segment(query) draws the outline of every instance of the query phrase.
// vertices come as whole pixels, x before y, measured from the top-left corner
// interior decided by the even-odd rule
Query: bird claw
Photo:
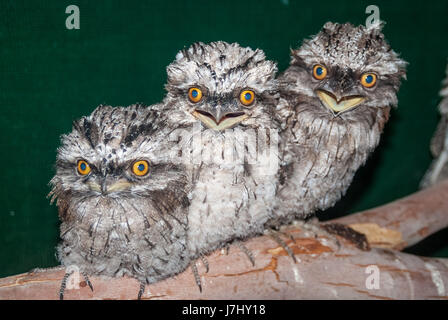
[[[255,261],[253,253],[242,243],[239,241],[235,241],[235,245],[245,254],[250,261],[253,267],[255,267]]]
[[[84,278],[85,281],[93,293],[93,287],[92,283],[91,283],[89,278],[86,272],[82,272],[82,274]]]
[[[201,260],[206,269],[206,273],[210,272],[209,271],[209,264],[207,258],[205,256],[201,256]]]
[[[295,262],[293,263],[297,263],[297,261],[293,251],[287,244],[283,239],[281,239],[279,235],[281,233],[278,231],[276,231],[272,229],[271,228],[268,232],[268,235],[280,245],[287,253],[292,259]],[[291,239],[295,240],[294,239],[293,237],[288,235]]]
[[[142,300],[141,299],[143,295],[145,290],[146,284],[143,280],[142,282],[141,280],[139,289],[138,294],[138,300]]]
[[[202,293],[202,288],[200,276],[195,262],[194,260],[191,264],[191,268],[195,279],[196,284],[198,287],[200,292]]]
[[[75,271],[73,270],[69,272],[66,271],[62,280],[59,292],[59,299],[62,300],[64,299],[64,293],[66,288],[67,282],[71,275],[73,275]],[[84,280],[87,284],[93,293],[93,290],[94,292],[93,286],[86,272],[81,272],[81,273],[83,276]]]
[[[63,278],[61,282],[61,284],[59,292],[59,299],[62,300],[64,299],[64,293],[66,286],[67,281],[70,276],[75,272],[73,271],[69,272],[67,272],[65,273]]]

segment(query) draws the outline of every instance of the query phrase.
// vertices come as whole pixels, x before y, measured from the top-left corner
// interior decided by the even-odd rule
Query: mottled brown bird
[[[187,210],[189,202],[186,176],[181,166],[171,161],[168,135],[170,131],[158,110],[136,105],[124,108],[107,106],[100,106],[92,114],[74,122],[72,132],[61,137],[62,143],[57,152],[56,174],[51,181],[52,189],[50,194],[57,203],[61,222],[60,231],[61,242],[57,249],[58,258],[65,267],[71,267],[85,275],[97,275],[113,277],[128,276],[138,279],[141,283],[139,299],[146,285],[168,277],[184,270],[189,264],[186,242]],[[62,283],[60,295],[62,300],[68,272]]]
[[[188,218],[188,246],[192,259],[196,259],[234,240],[246,238],[262,232],[264,224],[270,216],[277,183],[275,177],[278,166],[277,141],[276,136],[278,128],[273,115],[276,98],[276,88],[275,74],[277,70],[276,64],[266,59],[263,50],[243,47],[238,44],[219,41],[207,44],[196,43],[178,53],[175,60],[167,68],[168,75],[167,94],[163,102],[163,113],[167,115],[170,127],[182,126],[184,131],[179,137],[182,153],[185,157],[189,181],[193,186]]]
[[[390,107],[397,105],[397,94],[401,78],[405,77],[406,62],[399,58],[386,41],[379,24],[368,27],[334,23],[329,22],[325,24],[322,30],[309,40],[305,40],[299,49],[293,50],[290,66],[279,78],[281,100],[277,108],[277,115],[284,129],[281,135],[283,157],[275,216],[267,225],[276,226],[296,218],[304,218],[316,211],[326,209],[334,205],[345,193],[359,167],[364,164],[370,154],[378,144],[384,127],[389,118]]]

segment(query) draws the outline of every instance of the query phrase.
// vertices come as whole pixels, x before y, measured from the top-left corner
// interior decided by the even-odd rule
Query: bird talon
[[[146,284],[143,280],[142,282],[141,280],[139,289],[138,294],[138,300],[142,300],[141,299],[143,295],[145,290]]]
[[[295,262],[293,263],[297,263],[297,261],[293,251],[292,250],[287,244],[287,243],[282,240],[279,235],[279,232],[274,230],[270,230],[269,235],[283,248],[292,259]]]
[[[210,272],[209,271],[209,264],[207,258],[205,256],[201,256],[201,260],[206,269],[206,273]]]
[[[236,246],[247,256],[251,263],[254,268],[255,266],[255,261],[253,253],[243,244],[239,241],[235,241]]]
[[[202,293],[202,288],[200,276],[196,265],[194,261],[191,263],[191,267],[195,280],[196,284],[198,287],[200,292]]]
[[[93,286],[86,272],[82,272],[82,274],[84,278],[85,281],[93,293],[94,289],[93,291]]]
[[[66,287],[66,285],[68,278],[75,272],[73,271],[69,272],[67,272],[65,273],[63,278],[62,279],[60,288],[59,293],[59,299],[62,300],[64,299],[64,294]]]

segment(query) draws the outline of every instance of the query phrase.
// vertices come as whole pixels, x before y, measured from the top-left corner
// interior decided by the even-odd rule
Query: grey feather
[[[262,49],[254,50],[242,47],[235,43],[213,42],[209,44],[197,43],[177,54],[176,60],[167,67],[168,76],[167,95],[163,102],[164,109],[171,126],[181,125],[184,129],[182,136],[183,150],[197,149],[187,153],[198,157],[186,159],[189,182],[193,185],[188,218],[188,245],[192,260],[236,239],[246,238],[263,231],[263,225],[270,216],[277,183],[275,179],[276,171],[268,173],[259,157],[253,162],[243,157],[224,160],[226,143],[233,143],[230,149],[231,153],[245,155],[248,148],[255,148],[260,154],[275,143],[269,139],[269,132],[277,132],[278,126],[273,116],[274,106],[278,98],[275,76],[277,69],[276,64],[266,59]],[[255,92],[254,102],[249,106],[243,105],[239,97],[245,89]],[[188,93],[190,88],[199,88],[203,94],[202,100],[195,103],[189,99]],[[228,119],[236,119],[242,116],[244,118],[235,122],[224,130],[217,129],[216,122]],[[264,144],[253,137],[267,137]],[[270,154],[278,163],[278,154]],[[216,129],[208,129],[211,122]]]
[[[279,78],[281,98],[277,110],[277,117],[282,124],[281,145],[282,163],[279,179],[278,201],[274,209],[275,218],[269,221],[268,226],[276,226],[296,218],[304,218],[316,211],[331,207],[344,195],[358,168],[364,164],[370,154],[378,144],[385,124],[388,120],[390,108],[397,105],[397,93],[401,78],[405,76],[406,62],[399,58],[385,40],[379,25],[370,28],[329,22],[325,24],[322,30],[309,40],[305,40],[299,49],[293,50],[290,66]],[[350,108],[333,110],[319,98],[318,92],[325,92],[324,98],[329,96],[336,101],[359,101]],[[366,88],[359,82],[364,73],[374,73],[377,77],[377,82],[372,88]],[[320,80],[312,75],[316,65],[324,66],[327,71],[326,76]]]
[[[182,271],[187,267],[189,260],[186,251],[186,237],[188,197],[188,182],[182,166],[171,163],[168,154],[171,147],[166,143],[169,130],[160,114],[157,110],[138,105],[134,105],[126,108],[105,106],[98,107],[91,115],[74,122],[72,132],[61,137],[62,143],[58,150],[55,177],[51,180],[52,190],[50,194],[57,203],[61,222],[60,231],[61,242],[57,249],[59,259],[64,266],[75,266],[88,275],[101,275],[113,277],[127,275],[135,278],[144,283],[152,283]],[[133,164],[144,159],[149,165],[148,174],[140,176],[136,175],[133,170]],[[77,168],[77,163],[82,160],[88,164],[91,171],[83,176]]]

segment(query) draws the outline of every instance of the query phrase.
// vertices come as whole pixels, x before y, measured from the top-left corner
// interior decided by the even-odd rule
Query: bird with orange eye
[[[149,171],[149,165],[148,161],[144,160],[138,160],[137,162],[136,160],[132,166],[132,173],[139,177],[142,177],[147,175]]]
[[[200,127],[201,139],[182,139],[183,143],[203,156],[187,163],[186,170],[193,186],[191,193],[188,220],[188,239],[190,258],[195,260],[233,241],[252,236],[263,232],[263,224],[271,215],[269,206],[273,201],[275,194],[275,170],[263,169],[264,163],[257,154],[253,162],[248,161],[244,150],[257,149],[258,155],[265,154],[274,155],[271,164],[278,160],[277,155],[267,149],[277,145],[277,141],[266,134],[278,134],[278,125],[273,116],[278,97],[278,84],[275,76],[277,69],[275,62],[268,60],[261,49],[252,49],[238,44],[219,41],[207,44],[199,42],[186,49],[180,51],[173,62],[167,68],[167,94],[163,102],[169,123],[173,128],[180,125],[191,132],[197,132],[194,128]],[[199,273],[192,263],[192,268],[197,284],[201,288]],[[266,138],[266,143],[262,144],[252,138],[256,136]]]
[[[362,92],[362,88],[370,89],[374,87],[377,81],[377,75],[372,72],[363,72],[358,81],[354,77],[354,72],[350,69],[342,69],[337,66],[335,66],[330,74],[327,67],[321,64],[317,64],[313,66],[312,73],[313,78],[321,83],[315,91],[322,104],[326,107],[336,116],[341,113],[345,112],[354,108],[366,100],[366,95]],[[361,83],[362,87],[358,87],[357,83]]]
[[[253,89],[246,88],[240,91],[239,95],[234,99],[233,103],[228,103],[224,104],[220,103],[216,97],[213,97],[208,100],[213,103],[206,103],[201,106],[196,107],[192,113],[192,115],[202,122],[207,127],[214,130],[219,131],[234,127],[236,125],[246,119],[250,116],[247,111],[247,109],[254,105],[256,95]],[[206,94],[198,87],[191,87],[188,91],[188,99],[193,104],[199,104],[203,99],[207,99]]]
[[[93,288],[88,280],[89,275],[115,277],[126,275],[139,279],[141,286],[137,296],[142,297],[145,285],[161,280],[184,270],[189,263],[186,248],[187,211],[189,186],[183,166],[174,162],[166,156],[173,147],[168,138],[172,129],[166,126],[163,118],[159,112],[151,107],[134,105],[124,108],[120,107],[100,106],[93,113],[74,122],[72,132],[62,136],[56,163],[56,174],[50,183],[52,187],[50,195],[57,204],[61,221],[61,242],[58,248],[58,258],[64,266],[76,265],[86,278],[86,282]],[[60,299],[64,297],[65,276],[61,282]]]
[[[88,184],[89,188],[93,191],[101,192],[103,194],[107,194],[113,192],[124,191],[130,188],[132,180],[135,178],[142,178],[148,175],[149,171],[149,162],[146,160],[135,160],[129,167],[130,175],[122,177],[119,179],[116,178],[114,174],[108,174],[104,172],[95,172],[98,171],[94,168],[95,175],[99,177],[99,181],[97,178],[95,181],[89,181]],[[79,175],[82,176],[88,177],[92,170],[91,166],[89,164],[86,160],[81,159],[77,161],[76,169]]]
[[[84,160],[79,160],[77,164],[77,168],[78,172],[80,175],[85,176],[89,174],[91,170],[91,169],[88,163]]]
[[[276,227],[296,219],[305,219],[316,211],[330,208],[345,194],[357,170],[367,161],[368,157],[378,144],[385,125],[390,117],[390,109],[398,104],[397,94],[402,79],[406,73],[406,63],[391,48],[381,30],[381,24],[355,26],[349,23],[344,24],[327,22],[319,33],[303,41],[299,48],[292,50],[290,66],[279,76],[281,100],[276,109],[279,121],[285,129],[281,134],[282,148],[282,166],[280,170],[281,177],[276,196],[276,204],[273,211],[275,216],[267,225]]]

